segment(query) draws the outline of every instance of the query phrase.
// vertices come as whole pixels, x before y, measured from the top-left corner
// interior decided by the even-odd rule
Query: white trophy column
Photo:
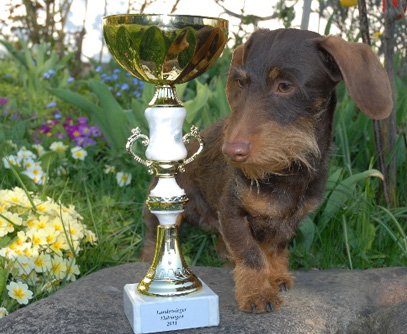
[[[184,160],[187,156],[187,151],[183,142],[182,128],[186,115],[186,109],[182,107],[153,107],[146,109],[145,116],[149,125],[149,134],[150,142],[145,154],[148,160],[163,162],[174,162]],[[155,188],[151,190],[149,196],[159,197],[168,199],[180,196],[185,196],[185,192],[177,183],[174,177],[159,177],[158,182]],[[177,216],[184,210],[176,211],[152,211],[157,217],[161,225],[170,225],[175,224]]]

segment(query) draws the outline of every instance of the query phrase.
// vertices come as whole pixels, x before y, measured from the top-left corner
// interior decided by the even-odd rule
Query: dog
[[[270,30],[258,28],[247,41],[234,50],[225,90],[232,111],[229,115],[204,131],[205,150],[186,169],[185,173],[177,175],[177,181],[189,197],[183,216],[183,221],[205,228],[218,231],[227,251],[227,256],[234,263],[235,295],[240,310],[255,313],[269,312],[278,309],[283,302],[278,293],[293,287],[293,278],[288,269],[288,244],[303,218],[319,206],[324,192],[331,144],[334,113],[337,101],[336,85],[343,80],[351,97],[362,112],[372,119],[384,119],[391,113],[393,103],[390,84],[385,71],[368,45],[348,42],[336,36],[325,37],[310,31],[291,29]],[[146,240],[140,257],[150,261],[154,253],[157,219],[146,210]],[[187,146],[188,152],[194,152],[198,144],[193,143]]]

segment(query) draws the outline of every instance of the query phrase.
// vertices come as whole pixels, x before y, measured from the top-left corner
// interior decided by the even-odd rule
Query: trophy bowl
[[[171,85],[184,83],[197,77],[209,69],[220,55],[227,41],[228,31],[228,23],[225,19],[183,15],[131,14],[125,15],[112,15],[103,18],[103,31],[107,46],[110,52],[120,65],[137,78],[158,85]]]

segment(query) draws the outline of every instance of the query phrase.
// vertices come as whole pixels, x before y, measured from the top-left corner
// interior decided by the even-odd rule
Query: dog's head
[[[339,81],[344,80],[350,95],[361,110],[371,118],[378,119],[387,117],[392,109],[391,89],[386,73],[378,60],[367,45],[347,42],[338,37],[331,36],[325,38],[313,32],[293,29],[268,30],[260,29],[253,33],[249,40],[234,51],[227,84],[227,96],[232,111],[225,125],[223,151],[229,163],[242,169],[246,176],[253,179],[262,179],[268,174],[284,174],[289,173],[293,164],[310,171],[314,169],[320,157],[329,149],[333,115],[336,102],[335,88]]]

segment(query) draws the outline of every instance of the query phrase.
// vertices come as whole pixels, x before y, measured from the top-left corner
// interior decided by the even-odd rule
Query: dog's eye
[[[244,86],[243,81],[240,79],[236,79],[236,84],[237,84],[239,88],[243,88]]]
[[[286,94],[292,91],[294,87],[293,86],[292,84],[283,82],[281,84],[280,82],[277,88],[278,92],[285,94]]]

